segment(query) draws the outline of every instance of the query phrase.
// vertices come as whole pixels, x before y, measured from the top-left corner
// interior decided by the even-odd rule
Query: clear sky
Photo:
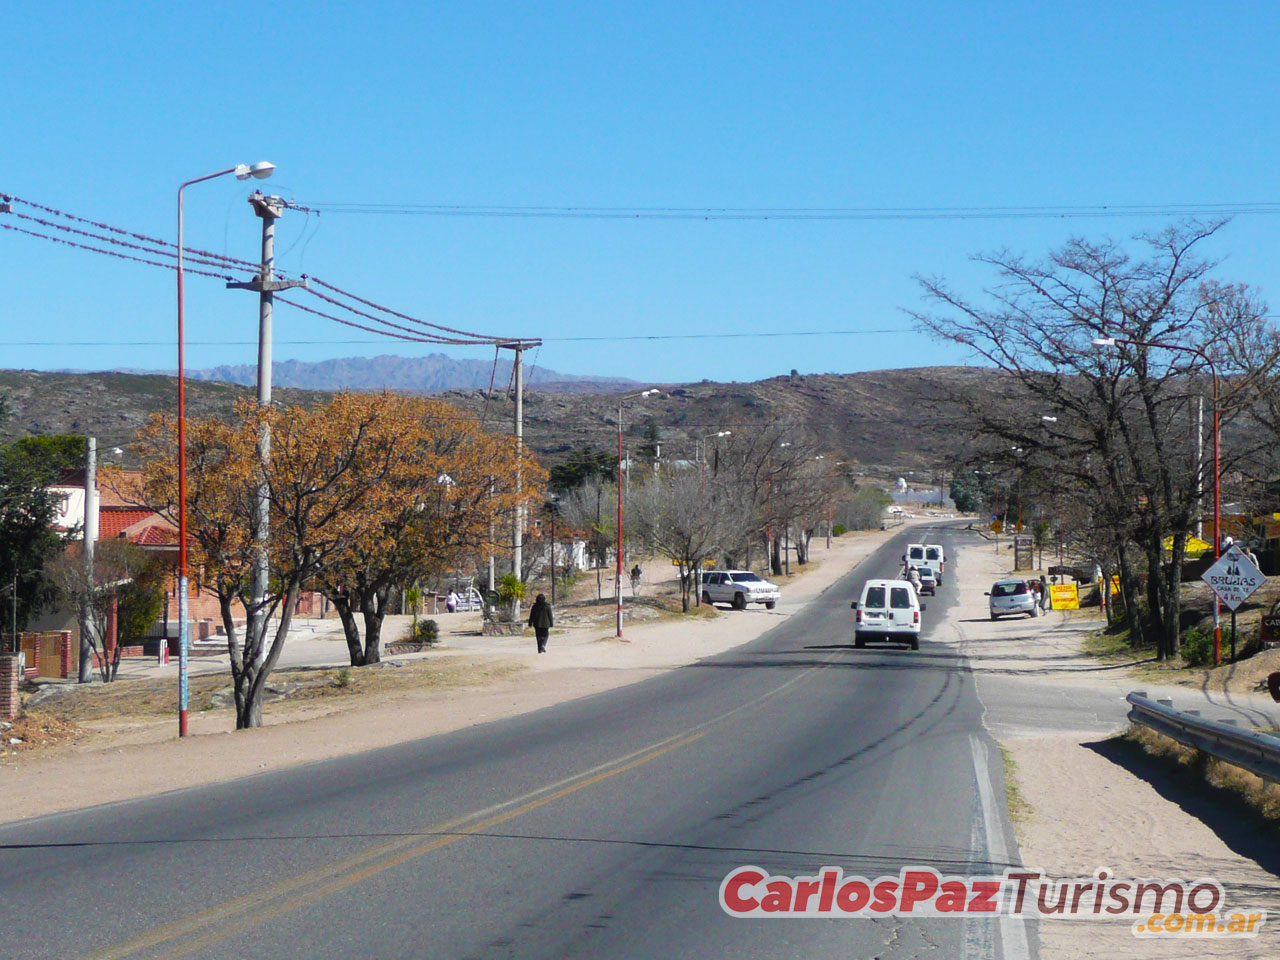
[[[6,4],[0,72],[5,118],[0,140],[0,192],[173,240],[177,184],[234,163],[268,159],[279,166],[268,190],[318,208],[341,203],[677,208],[888,208],[1273,202],[1280,163],[1280,5],[1264,3],[875,4],[735,3],[122,3]],[[644,381],[749,380],[790,371],[832,372],[964,362],[966,357],[914,334],[901,310],[920,305],[913,274],[943,274],[971,293],[990,278],[966,258],[999,247],[1039,255],[1073,235],[1121,237],[1165,225],[1171,218],[896,220],[723,220],[468,218],[343,213],[332,207],[317,217],[292,211],[279,223],[279,264],[446,326],[547,339],[534,361],[562,372],[625,376]],[[173,367],[174,283],[169,273],[0,231],[0,367]],[[198,367],[255,360],[256,297],[195,277],[188,285],[189,365]],[[259,226],[244,199],[253,188],[228,177],[190,188],[186,204],[188,244],[256,260]],[[1238,216],[1213,244],[1224,279],[1250,282],[1276,303],[1280,214]],[[440,349],[373,338],[279,306],[276,359],[433,352]],[[635,342],[562,339],[636,334],[794,332],[813,330],[891,331],[851,335]],[[483,348],[453,348],[452,356],[491,357]],[[101,340],[151,342],[140,346],[75,345]]]

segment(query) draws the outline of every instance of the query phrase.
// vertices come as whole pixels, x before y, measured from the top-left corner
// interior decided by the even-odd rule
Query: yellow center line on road
[[[157,956],[167,958],[183,957],[202,947],[234,935],[417,857],[532,811],[585,788],[634,769],[706,735],[704,731],[691,735],[682,734],[618,759],[505,802],[438,825],[422,833],[447,835],[424,840],[420,834],[396,839],[334,863],[156,929],[93,955],[93,960],[119,960],[182,937],[189,937],[223,920],[273,900],[277,902],[243,921],[182,942]],[[474,818],[520,803],[498,815],[479,820]]]
[[[181,938],[186,938],[152,955],[158,960],[173,960],[257,926],[407,861],[503,823],[593,785],[643,765],[705,736],[708,728],[783,693],[832,661],[834,654],[760,696],[672,736],[501,803],[477,810],[414,834],[395,839],[165,925],[91,955],[90,960],[123,960]],[[210,928],[233,917],[240,922]]]

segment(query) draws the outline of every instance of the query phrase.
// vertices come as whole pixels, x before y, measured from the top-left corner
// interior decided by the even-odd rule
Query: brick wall
[[[18,686],[20,680],[18,667],[19,658],[12,655],[2,655],[0,659],[0,719],[10,720],[16,716],[20,708],[20,702]]]
[[[65,679],[78,677],[78,661],[77,652],[72,640],[72,635],[70,631],[63,631],[59,632],[61,647],[61,677]]]

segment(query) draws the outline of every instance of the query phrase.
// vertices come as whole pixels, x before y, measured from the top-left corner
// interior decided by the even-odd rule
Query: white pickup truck
[[[750,570],[706,571],[702,575],[702,602],[707,604],[718,603],[729,603],[736,609],[745,609],[749,603],[762,603],[768,609],[773,609],[780,598],[780,590],[778,586],[761,578]]]

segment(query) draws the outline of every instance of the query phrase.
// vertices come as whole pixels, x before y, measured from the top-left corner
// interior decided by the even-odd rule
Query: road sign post
[[[1215,563],[1206,570],[1201,579],[1205,581],[1218,599],[1232,611],[1232,661],[1236,655],[1236,609],[1265,582],[1265,578],[1258,568],[1237,545],[1232,545]]]

